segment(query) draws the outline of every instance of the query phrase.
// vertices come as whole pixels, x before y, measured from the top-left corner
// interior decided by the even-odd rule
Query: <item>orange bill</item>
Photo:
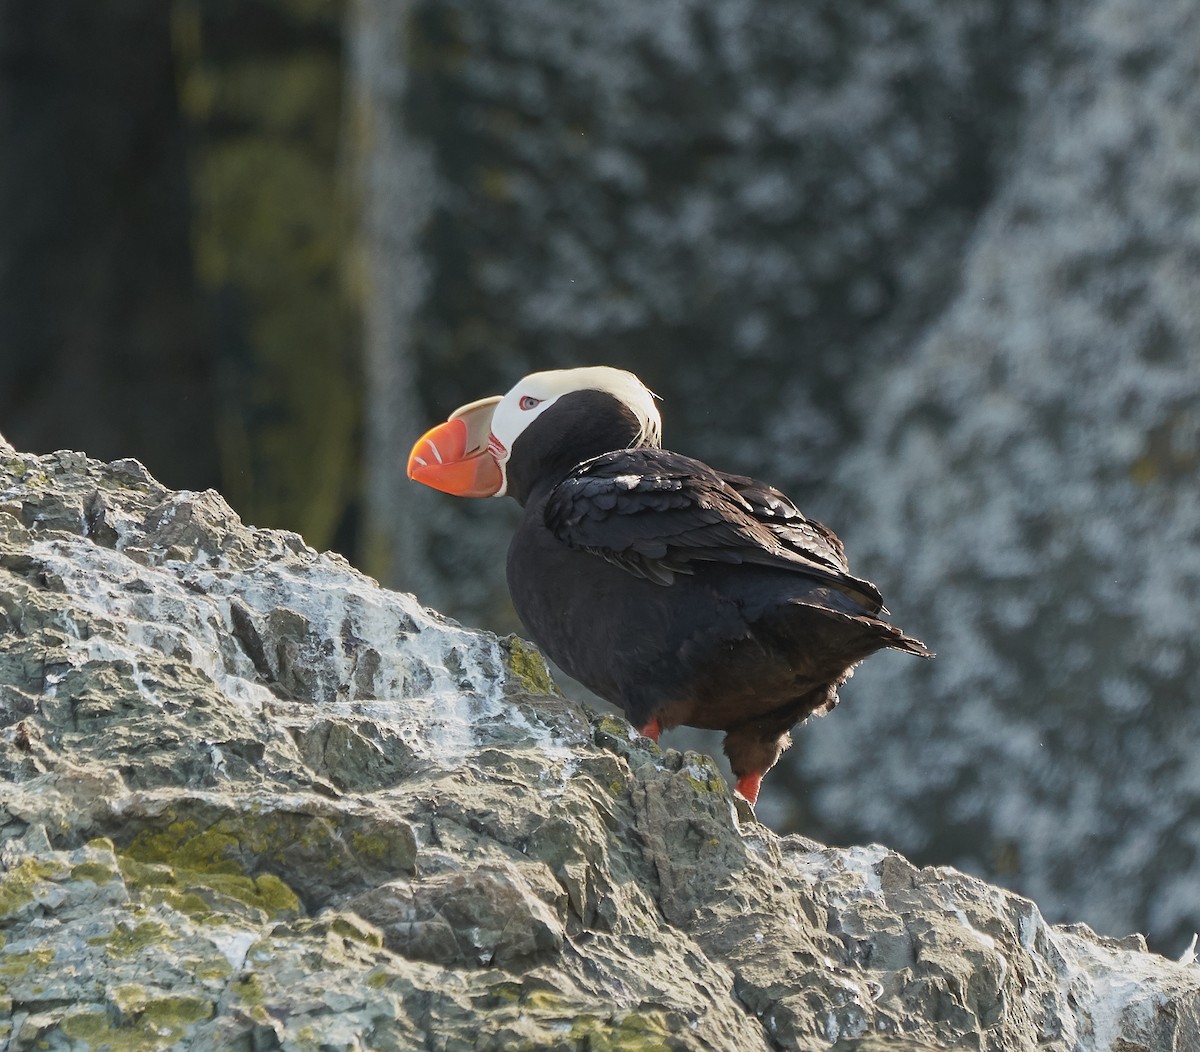
[[[410,478],[440,491],[460,496],[483,497],[496,495],[504,486],[503,471],[488,447],[492,413],[500,400],[498,396],[471,403],[455,411],[447,421],[429,430],[415,444],[408,459],[407,472]]]

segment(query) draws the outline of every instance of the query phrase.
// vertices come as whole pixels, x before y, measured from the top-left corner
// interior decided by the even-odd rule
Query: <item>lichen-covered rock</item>
[[[562,699],[530,645],[465,630],[286,534],[245,528],[216,494],[169,493],[132,462],[101,465],[75,453],[36,457],[1,449],[0,462],[0,1032],[9,1049],[321,1048],[806,1050],[965,1047],[984,1049],[1193,1049],[1200,1029],[1200,969],[1149,954],[1138,937],[1120,943],[1045,923],[1034,903],[947,869],[918,869],[882,847],[833,850],[795,836],[780,840],[741,810],[708,757],[660,751],[625,724]]]

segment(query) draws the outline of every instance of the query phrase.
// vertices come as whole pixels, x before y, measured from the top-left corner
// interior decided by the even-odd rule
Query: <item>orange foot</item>
[[[755,805],[760,790],[762,778],[762,772],[752,772],[739,778],[735,786],[735,791],[745,798],[751,805]]]
[[[657,743],[662,730],[661,722],[655,717],[643,726],[639,728],[639,733]]]

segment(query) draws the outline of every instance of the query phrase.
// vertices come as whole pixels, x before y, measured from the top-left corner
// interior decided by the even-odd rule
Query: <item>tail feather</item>
[[[879,647],[894,649],[924,658],[931,658],[935,656],[922,641],[906,635],[897,627],[868,612],[852,612],[827,602],[817,601],[810,597],[792,599],[789,605],[818,611],[824,616],[867,629],[872,637],[878,641]]]
[[[887,644],[890,648],[898,650],[924,658],[932,658],[936,655],[920,640],[903,634],[897,628],[898,637]]]
[[[883,637],[882,642],[883,647],[897,650],[924,658],[931,658],[935,656],[922,641],[906,635],[898,628],[890,623],[874,617],[859,617],[853,619],[870,625],[877,635]]]

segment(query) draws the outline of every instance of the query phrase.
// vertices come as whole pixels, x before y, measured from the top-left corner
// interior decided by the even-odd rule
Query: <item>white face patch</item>
[[[492,418],[489,448],[505,477],[504,485],[497,495],[503,495],[507,488],[506,465],[515,441],[533,422],[562,396],[576,391],[597,390],[612,394],[631,409],[642,424],[642,437],[657,442],[661,435],[661,420],[652,394],[633,373],[605,366],[552,370],[530,374],[513,387],[496,405]]]

